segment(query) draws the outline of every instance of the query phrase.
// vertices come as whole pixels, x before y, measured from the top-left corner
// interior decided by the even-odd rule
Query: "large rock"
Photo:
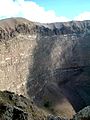
[[[0,104],[0,119],[5,120],[28,120],[28,114],[26,113],[21,109],[17,107],[14,107],[10,105]]]
[[[45,112],[41,109],[37,108],[33,102],[29,99],[28,99],[25,97],[21,95],[20,96],[11,92],[5,91],[1,92],[0,90],[0,120],[48,120],[46,119],[47,117],[47,113]]]
[[[78,112],[75,116],[74,114],[73,120],[90,120],[90,106],[88,106]]]
[[[22,18],[14,18],[12,19],[7,19],[0,21],[0,77],[0,89],[3,90],[7,89],[8,90],[13,91],[20,94],[20,93],[32,97],[32,98],[36,104],[42,107],[43,106],[48,109],[52,112],[56,114],[61,114],[65,117],[68,115],[70,118],[76,112],[80,110],[84,107],[90,104],[90,48],[90,21],[85,21],[79,22],[73,21],[65,23],[58,23],[46,24],[34,23]]]

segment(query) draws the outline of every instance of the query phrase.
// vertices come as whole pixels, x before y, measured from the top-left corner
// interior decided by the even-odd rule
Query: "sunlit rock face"
[[[90,104],[90,21],[74,22],[73,21],[65,23],[56,23],[46,24],[34,23],[22,18],[14,18],[12,19],[2,20],[0,23],[0,41],[1,39],[0,46],[0,89],[2,90],[6,89],[12,91],[14,91],[20,94],[26,94],[34,100],[37,105],[47,107],[46,104],[47,102],[49,105],[49,109],[60,114],[67,115],[70,117],[77,111]]]
[[[14,19],[7,19],[0,21],[0,89],[3,90],[8,90],[13,91],[20,94],[24,94],[26,90],[25,89],[26,79],[29,72],[28,67],[29,69],[29,64],[32,64],[32,56],[33,50],[36,44],[36,35],[34,31],[34,29],[35,25],[31,22],[25,19],[18,18],[16,19],[12,18]]]

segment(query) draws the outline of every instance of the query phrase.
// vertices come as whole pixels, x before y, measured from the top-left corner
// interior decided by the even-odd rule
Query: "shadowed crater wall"
[[[34,57],[33,58],[33,65],[31,69],[30,67],[30,73],[28,78],[27,85],[28,94],[30,95],[37,105],[41,106],[45,106],[47,102],[51,104],[50,109],[53,108],[57,111],[65,113],[69,115],[70,117],[70,114],[66,111],[68,111],[72,114],[74,114],[74,109],[76,112],[78,111],[84,107],[88,105],[90,105],[90,29],[90,25],[89,21],[86,21],[82,22],[76,22],[65,23],[45,24],[44,27],[44,31],[46,31],[46,27],[47,28],[52,31],[53,31],[53,34],[48,32],[48,35],[43,35],[42,36],[40,32],[37,38],[37,45],[34,50],[33,53]]]

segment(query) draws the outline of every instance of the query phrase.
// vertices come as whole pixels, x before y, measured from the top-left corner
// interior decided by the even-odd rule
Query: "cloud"
[[[38,5],[34,2],[30,1],[27,2],[21,2],[21,6],[23,15],[24,17],[33,21],[42,22],[55,22],[66,21],[70,20],[67,18],[62,16],[58,17],[60,16],[56,16],[55,12],[52,10],[45,11],[47,10],[43,9],[45,8]]]
[[[57,16],[54,10],[45,10],[45,8],[40,6],[34,2],[33,1],[17,0],[1,0],[0,3],[0,19],[4,18],[13,17],[23,17],[32,21],[44,23],[59,22],[64,22],[72,20],[72,19],[70,19],[64,16]],[[80,20],[78,21],[86,20],[90,20],[90,12],[84,12],[79,15],[73,18],[74,21],[75,20]]]
[[[63,16],[56,16],[55,12],[52,10],[47,10],[47,11],[44,9],[45,8],[40,6],[34,2],[30,1],[18,0],[3,0],[1,1],[0,2],[0,11],[3,11],[1,12],[0,13],[0,18],[15,17],[23,17],[28,19],[32,21],[44,23],[57,22],[69,21],[69,19]]]
[[[15,3],[11,0],[4,0],[0,1],[0,17],[9,17],[16,16],[18,14],[19,10],[19,6],[15,5],[17,4]]]
[[[75,20],[81,21],[86,20],[90,20],[90,12],[84,12],[80,14],[73,19]]]

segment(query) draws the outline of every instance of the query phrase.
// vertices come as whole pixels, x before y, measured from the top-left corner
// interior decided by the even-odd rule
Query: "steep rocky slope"
[[[52,115],[41,109],[36,107],[34,103],[29,99],[28,99],[25,97],[21,95],[20,96],[12,92],[6,91],[1,92],[0,90],[0,120],[69,120],[69,119],[65,118],[63,118],[59,116]],[[71,120],[90,120],[90,106],[88,106],[86,107],[78,112],[79,113],[76,113]]]
[[[85,21],[79,22],[73,21],[65,23],[56,23],[46,24],[34,23],[22,18],[11,18],[13,19],[8,19],[0,21],[0,89],[3,90],[7,89],[8,90],[13,91],[17,93],[27,95],[31,97],[37,105],[42,106],[40,107],[45,107],[51,111],[55,114],[60,114],[64,116],[72,117],[73,114],[89,104],[90,106],[90,21]]]
[[[29,99],[28,99],[21,95],[20,96],[11,92],[5,91],[1,92],[0,90],[0,120],[47,120],[47,113],[44,111],[36,107],[34,103]]]

